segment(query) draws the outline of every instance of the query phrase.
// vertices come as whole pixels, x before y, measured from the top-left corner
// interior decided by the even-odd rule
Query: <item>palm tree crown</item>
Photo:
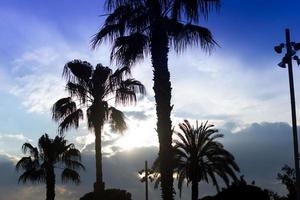
[[[45,135],[41,136],[38,142],[38,148],[34,147],[29,143],[23,143],[22,149],[24,154],[29,153],[29,156],[23,157],[20,159],[16,165],[16,170],[24,170],[23,174],[19,177],[19,181],[24,183],[30,181],[30,182],[45,183],[47,188],[46,200],[53,200],[55,196],[55,174],[54,170],[57,169],[61,170],[62,168],[61,178],[63,182],[71,181],[77,184],[81,183],[80,182],[80,176],[76,170],[80,169],[84,169],[84,167],[81,163],[81,158],[80,151],[76,149],[73,143],[67,145],[67,140],[60,136],[56,136],[54,139],[50,139],[48,135],[44,134]]]
[[[89,62],[78,60],[74,60],[66,64],[64,68],[63,75],[67,79],[66,90],[69,92],[70,96],[59,100],[53,105],[52,111],[54,120],[60,123],[59,128],[59,132],[62,133],[72,127],[77,128],[79,127],[79,120],[83,119],[83,109],[86,109],[87,120],[89,129],[94,131],[95,135],[96,165],[96,182],[94,186],[94,192],[100,192],[104,190],[104,186],[102,174],[102,163],[101,140],[102,129],[105,122],[109,122],[113,131],[123,132],[127,128],[124,115],[122,112],[109,104],[109,100],[115,99],[115,104],[121,104],[125,105],[136,102],[137,98],[136,93],[144,95],[145,91],[144,86],[138,81],[131,78],[125,79],[126,75],[130,75],[130,70],[126,67],[118,69],[113,73],[111,69],[100,64],[96,65],[95,69]]]
[[[172,46],[178,53],[192,45],[199,45],[205,50],[210,50],[216,43],[213,38],[211,32],[206,28],[199,26],[201,15],[207,19],[209,11],[215,8],[219,8],[220,4],[220,0],[166,0],[162,1],[158,0],[107,0],[106,3],[107,10],[110,12],[99,32],[93,36],[92,45],[95,48],[107,39],[113,43],[111,55],[111,59],[122,65],[130,66],[138,60],[143,58],[149,51],[154,43],[153,38],[155,30],[159,29],[167,35],[168,39],[168,44]]]
[[[83,108],[86,108],[87,119],[89,128],[93,129],[98,125],[103,126],[104,121],[108,121],[111,125],[111,129],[122,132],[126,129],[126,125],[123,113],[114,107],[108,104],[108,100],[115,99],[116,104],[125,104],[135,103],[137,99],[136,94],[137,93],[145,94],[144,86],[138,81],[133,79],[124,79],[125,74],[131,72],[126,68],[119,69],[112,73],[112,70],[108,67],[103,66],[99,63],[94,69],[92,65],[86,61],[74,60],[66,64],[64,68],[63,75],[67,80],[66,89],[69,92],[70,96],[59,100],[52,106],[53,119],[59,122],[59,132],[62,133],[72,127],[77,128],[79,127],[79,120],[83,119]],[[76,101],[79,102],[79,106],[76,105]]]
[[[188,120],[184,120],[184,123],[180,123],[179,126],[181,132],[175,132],[179,139],[174,140],[175,169],[178,179],[178,187],[181,191],[183,181],[186,179],[188,183],[192,182],[192,199],[198,199],[198,182],[203,181],[209,182],[209,177],[219,192],[219,187],[216,176],[220,177],[225,183],[228,186],[230,182],[230,178],[237,180],[235,173],[235,171],[239,171],[239,167],[235,162],[234,157],[231,153],[224,149],[223,145],[215,139],[223,137],[223,134],[218,134],[218,130],[213,128],[214,125],[208,125],[208,122],[202,123],[199,126],[197,121],[195,127],[190,124]]]

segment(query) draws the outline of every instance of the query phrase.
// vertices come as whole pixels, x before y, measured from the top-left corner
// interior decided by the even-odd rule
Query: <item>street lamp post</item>
[[[148,200],[148,179],[150,178],[149,176],[151,171],[149,171],[148,166],[147,159],[145,162],[145,169],[144,169],[140,171],[139,170],[139,174],[142,176],[143,175],[145,176],[141,177],[140,181],[143,182],[145,182],[145,200]]]
[[[294,86],[293,73],[292,64],[292,60],[296,60],[298,65],[300,64],[300,59],[295,55],[296,53],[300,48],[300,43],[291,42],[290,39],[290,33],[289,29],[286,29],[285,32],[286,40],[286,44],[281,43],[279,46],[275,46],[274,50],[278,53],[282,53],[282,49],[284,48],[286,49],[286,53],[282,60],[278,65],[283,68],[289,67],[288,68],[289,79],[290,95],[291,104],[292,124],[293,133],[294,153],[295,171],[296,173],[296,190],[297,200],[300,200],[300,192],[299,161],[298,140],[297,131],[296,110],[295,101]]]

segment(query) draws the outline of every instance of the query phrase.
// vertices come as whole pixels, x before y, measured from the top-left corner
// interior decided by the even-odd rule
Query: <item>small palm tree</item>
[[[208,13],[215,8],[219,9],[220,0],[106,0],[107,9],[109,13],[101,29],[94,37],[92,43],[94,48],[101,44],[103,41],[108,40],[114,44],[111,53],[111,59],[123,66],[131,66],[138,61],[144,58],[150,52],[153,70],[153,78],[154,84],[153,88],[155,95],[157,118],[157,128],[160,147],[159,154],[161,158],[161,163],[160,167],[162,183],[161,183],[163,199],[168,200],[173,199],[173,181],[170,154],[172,150],[172,132],[171,113],[172,109],[171,102],[171,90],[170,73],[168,67],[168,60],[169,48],[173,48],[176,52],[181,52],[190,46],[200,46],[204,51],[208,51],[212,49],[216,43],[213,38],[211,33],[207,28],[200,26],[201,17],[207,19]]]
[[[83,169],[85,168],[81,163],[81,158],[80,151],[76,149],[73,143],[67,145],[67,140],[60,136],[56,136],[54,139],[50,139],[48,135],[44,134],[45,135],[41,136],[38,142],[38,148],[34,147],[29,143],[24,143],[22,146],[23,153],[25,154],[29,151],[29,156],[21,158],[16,165],[16,171],[24,170],[23,174],[19,178],[19,182],[29,182],[46,183],[46,200],[55,200],[55,184],[56,180],[55,175],[55,169],[62,169],[61,178],[63,182],[73,181],[76,185],[80,183],[80,176],[76,170]]]
[[[209,182],[209,177],[219,192],[219,187],[216,176],[219,176],[225,183],[228,186],[231,177],[234,181],[238,181],[234,171],[239,172],[239,167],[235,162],[234,157],[231,153],[224,149],[223,145],[215,140],[224,136],[218,133],[218,129],[213,129],[213,125],[208,125],[208,122],[202,123],[199,126],[196,120],[196,127],[190,125],[189,120],[184,120],[184,123],[179,123],[179,128],[181,129],[182,133],[175,131],[174,132],[178,137],[178,139],[174,139],[172,167],[174,168],[174,173],[177,177],[178,181],[178,187],[181,196],[182,185],[185,179],[186,181],[192,184],[192,200],[198,200],[198,183],[201,181]],[[154,163],[151,172],[151,180],[155,180],[155,187],[156,189],[161,180],[161,175],[159,169],[160,161],[158,157]]]
[[[83,109],[86,109],[86,115],[89,129],[95,132],[96,181],[94,185],[94,193],[99,196],[104,190],[104,185],[102,173],[102,163],[101,140],[102,130],[105,122],[109,122],[113,131],[123,132],[127,127],[125,122],[124,115],[121,111],[110,105],[108,101],[114,99],[116,104],[121,104],[126,105],[137,101],[136,93],[144,95],[145,91],[144,86],[139,81],[130,78],[124,79],[125,75],[128,75],[130,72],[128,68],[124,68],[118,69],[113,73],[111,69],[100,64],[99,64],[94,68],[89,62],[78,60],[74,60],[66,64],[64,68],[63,75],[67,79],[66,90],[69,92],[70,96],[59,100],[53,105],[52,111],[54,120],[60,123],[59,128],[59,132],[62,133],[73,127],[78,129],[79,125],[79,120],[83,119]],[[75,101],[79,103],[78,107]]]
[[[188,183],[192,182],[192,200],[198,200],[198,183],[201,181],[209,182],[209,177],[219,192],[219,186],[216,177],[220,177],[225,183],[228,186],[230,182],[230,178],[237,180],[235,173],[235,171],[239,172],[239,168],[235,161],[234,157],[231,153],[224,149],[223,145],[215,140],[224,136],[222,134],[218,134],[218,129],[213,129],[214,125],[208,125],[207,121],[198,125],[198,121],[196,121],[196,127],[190,125],[189,120],[184,120],[184,123],[180,123],[179,127],[183,133],[175,132],[179,139],[174,141],[175,145],[174,147],[175,155],[175,172],[178,178],[178,187],[181,192],[183,180],[187,179]]]

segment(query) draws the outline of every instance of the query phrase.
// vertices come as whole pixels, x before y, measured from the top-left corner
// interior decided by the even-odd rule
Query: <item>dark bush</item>
[[[253,184],[252,185],[248,185],[245,180],[241,176],[241,180],[234,183],[230,186],[228,188],[224,189],[215,196],[214,197],[210,197],[208,196],[201,199],[202,200],[270,200],[268,193],[264,190],[258,187]]]
[[[124,190],[116,189],[106,189],[103,195],[104,196],[99,199],[96,200],[132,200],[131,195],[130,193]],[[81,200],[95,200],[94,198],[94,194],[95,193],[91,192],[84,195],[84,196],[79,199]]]

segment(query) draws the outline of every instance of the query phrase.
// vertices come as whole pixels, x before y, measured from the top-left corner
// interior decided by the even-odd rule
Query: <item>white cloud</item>
[[[0,134],[0,154],[5,155],[15,162],[21,157],[21,146],[26,142],[30,142],[34,141],[32,139],[27,137],[23,134],[21,133],[17,134],[13,134],[8,133],[4,134]]]
[[[0,134],[0,139],[12,139],[16,140],[25,141],[31,142],[33,140],[26,137],[22,134]]]
[[[37,75],[29,75],[16,79],[17,85],[11,89],[11,93],[23,99],[22,104],[26,107],[29,112],[44,113],[49,113],[52,105],[60,98],[65,96],[64,88],[64,84],[60,78],[56,76],[50,74],[41,76]]]
[[[275,66],[273,62],[267,63],[261,63],[261,65],[269,66],[269,68],[259,66],[256,61],[251,67],[251,63],[246,63],[236,58],[229,53],[219,50],[219,52],[211,56],[200,56],[194,51],[190,51],[180,57],[176,58],[176,62],[170,58],[171,73],[173,89],[174,114],[178,117],[189,117],[197,119],[220,121],[240,120],[246,123],[268,121],[289,121],[290,117],[289,95],[287,77],[285,72]],[[298,79],[296,83],[300,83]]]
[[[79,136],[75,138],[75,141],[80,145],[82,145],[82,148],[79,150],[82,151],[89,145],[94,143],[95,141],[95,135],[92,133],[88,133],[87,135]]]
[[[8,139],[19,140],[25,142],[30,142],[33,140],[25,136],[21,133],[18,134],[0,134],[0,139]]]

